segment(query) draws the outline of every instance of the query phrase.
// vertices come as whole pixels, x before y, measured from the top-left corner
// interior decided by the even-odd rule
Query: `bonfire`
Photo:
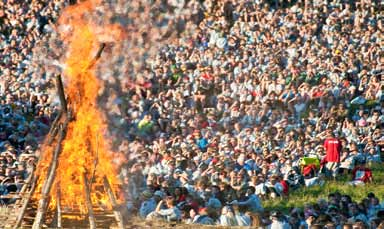
[[[97,62],[106,44],[121,39],[122,31],[117,25],[97,25],[90,19],[89,15],[101,1],[94,0],[67,7],[58,21],[58,26],[61,38],[67,46],[67,54],[62,75],[64,79],[64,87],[60,75],[56,76],[56,84],[61,103],[61,110],[53,124],[50,132],[42,148],[42,154],[34,175],[34,191],[31,200],[38,203],[36,214],[33,224],[33,228],[39,228],[45,223],[47,214],[57,209],[56,220],[60,225],[62,212],[76,212],[75,217],[82,218],[89,218],[89,226],[95,229],[96,225],[93,213],[94,208],[105,210],[114,210],[116,219],[120,227],[123,227],[122,214],[115,208],[123,201],[115,197],[119,197],[119,181],[117,177],[118,172],[112,162],[111,142],[107,137],[107,131],[106,118],[99,109],[97,103],[101,83],[94,73]],[[16,228],[20,225],[25,209],[22,210]],[[29,201],[23,205],[27,206]]]

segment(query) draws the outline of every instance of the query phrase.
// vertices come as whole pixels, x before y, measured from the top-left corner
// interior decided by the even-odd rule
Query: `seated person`
[[[255,193],[255,188],[251,186],[247,188],[246,195],[247,199],[245,201],[241,201],[235,200],[231,202],[232,205],[245,206],[247,207],[249,211],[254,213],[258,212],[262,212],[264,210],[261,203],[260,199]]]
[[[181,219],[181,212],[176,206],[176,200],[172,197],[170,196],[166,198],[164,207],[164,200],[161,200],[158,204],[155,210],[156,211],[151,212],[147,217],[147,219],[154,219],[158,218],[163,219],[169,222],[176,221],[180,221]]]
[[[348,184],[356,186],[357,185],[364,185],[365,183],[372,182],[372,172],[370,168],[366,167],[365,162],[359,162],[352,172],[352,181],[348,183]]]
[[[283,194],[284,189],[283,185],[279,182],[279,176],[275,174],[274,174],[270,177],[269,181],[266,184],[267,193],[271,198],[275,198],[283,195],[284,193]]]

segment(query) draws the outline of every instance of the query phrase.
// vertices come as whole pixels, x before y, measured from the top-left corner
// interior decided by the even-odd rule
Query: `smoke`
[[[115,24],[122,28],[125,34],[124,39],[117,41],[111,38],[108,33],[96,31],[99,41],[107,44],[106,48],[97,64],[96,75],[104,82],[99,92],[99,106],[105,113],[109,121],[109,130],[116,140],[114,145],[119,145],[122,139],[127,137],[123,134],[128,132],[127,120],[124,118],[127,112],[128,96],[136,87],[139,81],[151,80],[152,76],[148,70],[151,65],[150,61],[159,53],[160,48],[166,45],[178,42],[177,38],[187,31],[193,31],[197,23],[186,23],[191,17],[195,17],[196,13],[193,9],[200,4],[196,1],[190,1],[188,5],[183,3],[173,6],[164,1],[142,0],[144,1],[114,0],[106,1],[99,0],[86,2],[87,11],[84,15],[75,5],[69,6],[72,15],[76,15],[76,9],[79,13],[78,17],[85,17],[94,24],[98,26],[93,29],[103,28],[104,25]],[[71,28],[64,20],[73,20],[62,15],[60,19],[60,26],[55,25],[48,37],[42,41],[36,51],[35,63],[38,67],[38,71],[44,71],[47,76],[65,72],[65,62],[68,46],[63,34],[71,32]],[[53,93],[52,98],[57,98]]]

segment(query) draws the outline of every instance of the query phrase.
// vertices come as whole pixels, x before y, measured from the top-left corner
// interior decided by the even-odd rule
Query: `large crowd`
[[[43,69],[37,70],[33,64],[34,50],[42,39],[48,36],[54,22],[57,18],[60,8],[65,4],[63,0],[48,1],[44,0],[34,1],[0,0],[0,7],[0,153],[0,195],[5,195],[19,190],[33,170],[37,159],[36,149],[49,129],[50,123],[56,111],[55,107],[51,106],[52,100],[51,94],[52,89],[50,76]],[[10,199],[3,197],[0,202],[7,203]]]
[[[290,212],[264,211],[262,201],[266,199],[285,198],[294,190],[322,184],[330,179],[338,179],[339,174],[350,174],[354,177],[348,184],[357,186],[374,181],[370,166],[381,162],[383,143],[384,102],[382,81],[384,62],[384,16],[381,3],[372,0],[352,1],[317,1],[209,0],[127,1],[115,0],[113,4],[98,9],[126,27],[129,32],[128,38],[103,55],[97,72],[105,82],[105,92],[109,95],[103,105],[108,112],[112,133],[124,140],[119,145],[115,163],[120,166],[128,212],[137,214],[142,218],[198,224],[230,226],[252,226],[278,228],[350,228],[377,228],[384,219],[384,205],[373,192],[360,202],[337,192],[303,208],[293,208]],[[0,138],[4,171],[3,180],[9,179],[16,183],[27,176],[20,177],[19,171],[25,171],[36,158],[33,152],[47,131],[55,110],[50,84],[52,68],[40,64],[34,68],[35,62],[31,59],[46,63],[45,57],[33,55],[33,50],[39,39],[46,40],[48,46],[39,46],[39,52],[53,52],[49,48],[58,45],[46,38],[55,35],[53,24],[64,1],[36,1],[21,3],[9,0],[0,2],[0,48],[1,54],[0,71],[1,115]]]

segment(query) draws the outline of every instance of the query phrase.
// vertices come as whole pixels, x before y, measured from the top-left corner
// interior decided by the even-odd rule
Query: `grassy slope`
[[[382,201],[384,197],[384,168],[383,164],[372,166],[373,175],[374,183],[363,186],[355,187],[346,184],[347,181],[351,180],[351,175],[340,176],[337,181],[328,181],[321,187],[317,186],[309,188],[302,188],[298,190],[291,193],[288,199],[268,200],[263,203],[264,207],[268,210],[278,209],[282,211],[286,212],[292,207],[303,207],[307,203],[315,203],[318,199],[323,198],[327,199],[328,194],[336,191],[337,189],[341,194],[346,194],[351,196],[353,200],[358,201],[362,200],[370,192],[372,192]]]

